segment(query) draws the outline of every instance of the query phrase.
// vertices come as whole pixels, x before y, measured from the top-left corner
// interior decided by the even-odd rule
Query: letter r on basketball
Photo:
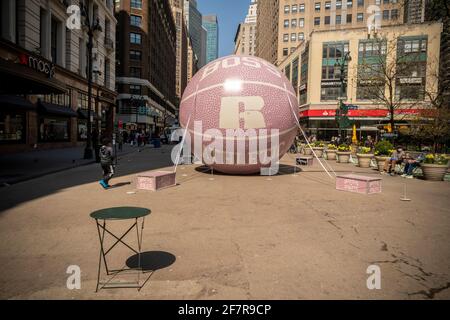
[[[231,97],[223,97],[221,101],[220,118],[220,128],[227,129],[239,129],[241,118],[244,122],[244,129],[249,129],[266,128],[266,123],[264,117],[261,111],[264,106],[264,101],[262,97],[258,96],[249,96],[241,97],[233,96]],[[243,106],[244,112],[240,111],[240,106]]]

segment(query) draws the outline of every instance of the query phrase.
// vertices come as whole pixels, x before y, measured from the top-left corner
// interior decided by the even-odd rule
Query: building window
[[[299,41],[302,40],[304,40],[304,34],[305,33],[302,32],[298,33],[298,37]]]
[[[334,68],[334,63],[335,59],[341,58],[349,49],[349,42],[334,42],[330,43],[323,43],[323,56],[321,90],[321,101],[333,100],[337,100],[341,93],[340,90],[341,84],[339,80],[341,76],[340,68]],[[344,78],[348,77],[347,76],[347,71],[348,67],[346,65]]]
[[[336,3],[336,9],[341,9],[342,7],[342,1],[341,0],[337,0]]]
[[[141,34],[135,33],[130,33],[130,42],[133,44],[141,44],[142,39],[141,38]]]
[[[284,42],[288,42],[289,40],[289,34],[283,34],[283,40]]]
[[[352,14],[347,14],[346,18],[346,22],[348,23],[352,23]]]
[[[285,14],[289,14],[290,10],[290,6],[289,5],[285,5],[284,8],[284,12]]]
[[[316,12],[320,12],[321,8],[321,3],[315,3],[315,10]]]
[[[130,22],[131,26],[140,27],[141,27],[142,19],[142,17],[140,16],[135,15],[131,15],[130,18]]]
[[[296,5],[292,5],[291,12],[294,14],[296,14],[298,10],[298,6],[295,4]]]
[[[297,39],[297,34],[295,33],[291,33],[291,42],[295,42]]]
[[[391,19],[393,20],[397,20],[398,18],[398,9],[394,9],[392,10],[391,11]]]
[[[383,10],[383,20],[389,20],[389,10]]]
[[[285,20],[284,21],[284,28],[288,28],[289,26],[289,20],[287,19]]]
[[[352,0],[348,0],[347,3],[347,8],[352,8],[353,4],[353,1]]]
[[[130,92],[130,94],[137,95],[141,95],[141,86],[139,85],[131,85],[129,86]]]
[[[291,47],[290,49],[290,53],[293,53],[296,49],[296,47]]]
[[[48,117],[43,117],[39,119],[39,141],[44,142],[62,142],[70,140],[70,129],[69,131],[70,118]]]
[[[324,23],[325,25],[329,25],[330,23],[330,16],[325,16],[324,19]]]
[[[364,20],[364,14],[362,13],[357,13],[357,22],[363,22]]]
[[[139,78],[141,78],[141,68],[135,67],[130,67],[130,77]]]
[[[290,69],[291,71],[291,65],[289,64],[285,67],[284,71],[285,75],[289,80],[291,78],[291,74]]]
[[[300,18],[299,21],[299,27],[304,27],[304,18]]]
[[[142,0],[131,0],[131,8],[136,9],[142,9]]]
[[[57,20],[52,17],[51,22],[51,54],[52,62],[55,63],[59,63],[58,58],[58,46],[60,45],[58,39],[58,27],[59,23]]]
[[[314,20],[314,25],[320,25],[320,17],[315,17]]]
[[[288,56],[289,53],[288,48],[283,48],[283,56]]]
[[[299,12],[305,12],[305,4],[300,4],[299,7]]]
[[[336,15],[336,24],[338,25],[339,24],[340,26],[341,22],[341,15]]]
[[[363,7],[364,5],[364,0],[358,0],[357,3],[358,7]]]
[[[25,113],[15,112],[10,112],[5,110],[0,112],[0,144],[7,143],[25,143],[26,132],[25,131],[26,128],[25,121],[26,118]]]
[[[291,22],[291,26],[292,28],[296,28],[297,26],[297,19],[292,19]]]
[[[330,10],[331,8],[331,3],[332,2],[328,1],[326,2],[325,3],[325,10]]]
[[[134,50],[130,50],[130,60],[132,60],[141,61],[142,57],[142,55],[141,51]]]
[[[383,0],[384,5],[385,4],[389,4],[389,0]]]

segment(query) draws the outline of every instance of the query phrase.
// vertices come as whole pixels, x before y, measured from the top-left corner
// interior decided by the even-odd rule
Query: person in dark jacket
[[[113,176],[115,172],[114,164],[114,154],[113,149],[109,140],[105,138],[102,143],[100,150],[100,161],[103,172],[103,179],[99,182],[102,187],[106,189],[110,187],[109,182]]]

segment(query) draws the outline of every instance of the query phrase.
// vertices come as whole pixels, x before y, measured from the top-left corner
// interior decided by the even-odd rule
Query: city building
[[[238,27],[234,41],[235,43],[235,48],[234,53],[238,55],[255,55],[256,51],[256,38],[257,16],[257,0],[251,0],[251,3],[249,7],[248,13],[244,22],[238,25]]]
[[[197,0],[184,0],[184,11],[185,19],[188,31],[191,38],[191,43],[194,53],[198,60],[198,69],[205,65],[206,61],[206,40],[205,31],[202,25],[202,15],[197,8]]]
[[[203,18],[203,27],[207,30],[206,51],[206,64],[213,61],[217,59],[219,55],[219,27],[218,20],[216,15],[204,15]]]
[[[309,39],[309,35],[314,31],[325,30],[345,30],[345,29],[366,27],[370,24],[374,26],[378,22],[383,26],[400,23],[403,19],[402,3],[397,0],[327,0],[307,1],[277,0],[266,0],[258,4],[257,25],[257,56],[264,58],[274,64],[280,64],[303,41]]]
[[[173,122],[178,108],[177,104],[176,85],[177,50],[176,45],[177,30],[170,5],[168,1],[150,0],[116,1],[116,14],[118,23],[117,32],[117,58],[118,62],[117,75],[117,85],[118,95],[117,99],[119,127],[129,130],[149,131],[158,133],[164,127]]]
[[[344,102],[352,106],[348,116],[356,125],[361,134],[369,134],[363,130],[373,130],[374,126],[390,121],[386,105],[377,96],[371,97],[368,88],[379,87],[379,92],[384,92],[388,95],[388,82],[381,82],[375,77],[367,78],[367,75],[376,70],[377,61],[384,61],[386,69],[395,64],[399,71],[392,75],[396,77],[389,84],[393,86],[393,92],[399,104],[395,111],[395,121],[401,121],[419,115],[422,109],[430,108],[429,100],[424,92],[435,92],[436,80],[432,75],[437,73],[439,67],[440,37],[442,30],[442,23],[433,23],[387,26],[381,28],[376,39],[368,37],[367,28],[355,28],[344,31],[313,31],[308,40],[304,42],[278,66],[291,82],[297,93],[299,101],[299,114],[300,122],[320,139],[330,139],[338,134],[336,114],[341,93],[340,68],[336,63],[341,63],[342,58],[348,52],[351,58],[345,69],[345,84]],[[365,62],[371,60],[373,64],[369,65]]]
[[[184,8],[184,0],[170,0],[177,31],[176,36],[176,51],[177,55],[176,60],[176,95],[179,102],[187,85],[188,75],[188,37],[189,37],[183,12]]]
[[[260,57],[276,65],[278,58],[278,34],[279,12],[279,0],[265,0],[258,3],[257,14],[256,41],[256,56]]]
[[[206,65],[207,44],[207,41],[208,33],[205,27],[201,26],[201,47],[199,61],[199,66],[200,68]]]
[[[11,153],[41,149],[81,146],[86,143],[88,115],[87,46],[88,36],[85,28],[78,24],[67,14],[68,2],[56,0],[1,0],[0,49],[0,153]],[[87,2],[90,14],[90,21],[100,26],[94,34],[93,61],[92,109],[92,127],[94,132],[111,137],[114,129],[115,105],[115,32],[116,22],[112,0],[104,1],[92,0]]]
[[[403,1],[404,9],[404,22],[407,23],[423,23],[425,19],[425,0],[401,0]]]
[[[193,50],[191,39],[192,38],[188,37],[187,64],[187,80],[189,84],[189,82],[199,69],[198,66],[198,59]]]

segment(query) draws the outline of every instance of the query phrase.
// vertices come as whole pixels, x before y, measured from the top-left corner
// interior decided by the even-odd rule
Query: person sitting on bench
[[[389,160],[385,161],[384,167],[382,172],[381,173],[381,174],[385,174],[387,173],[391,175],[392,176],[396,173],[391,171],[393,171],[393,168],[395,172],[395,165],[402,162],[404,157],[405,157],[405,153],[401,147],[398,147],[392,154]]]

